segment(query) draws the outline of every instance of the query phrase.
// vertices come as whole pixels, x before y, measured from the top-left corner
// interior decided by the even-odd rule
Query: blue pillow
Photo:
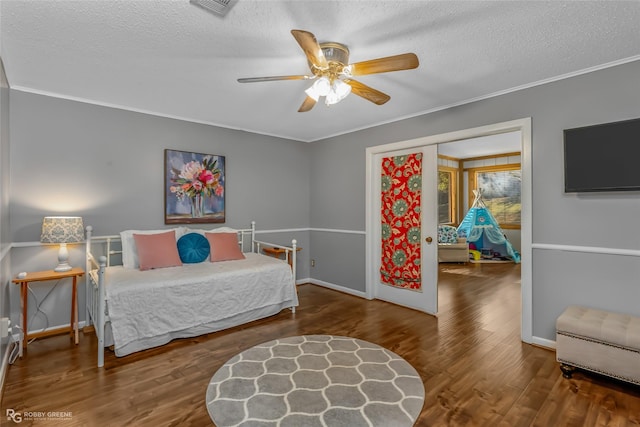
[[[179,238],[177,245],[178,251],[180,258],[183,263],[198,263],[202,262],[208,258],[210,253],[210,245],[207,239],[203,235],[196,233],[188,233]]]

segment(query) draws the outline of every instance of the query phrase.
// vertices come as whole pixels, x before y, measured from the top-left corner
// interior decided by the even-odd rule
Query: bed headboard
[[[87,266],[88,270],[100,267],[99,257],[106,256],[106,266],[117,265],[122,265],[122,242],[120,234],[116,235],[93,236],[93,226],[86,226],[86,244]],[[237,232],[238,236],[238,243],[242,252],[253,252],[256,250],[255,237],[255,221],[251,221],[251,228],[241,229],[229,229]],[[223,229],[224,227],[220,227],[209,229],[181,227],[185,229],[183,235],[191,231],[196,232],[203,232]],[[159,230],[157,232],[167,231],[171,229]],[[143,232],[148,230],[139,230]]]

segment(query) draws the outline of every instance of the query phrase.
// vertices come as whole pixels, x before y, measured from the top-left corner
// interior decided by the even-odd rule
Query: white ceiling
[[[458,159],[464,159],[492,155],[521,152],[522,140],[522,134],[519,130],[512,132],[508,132],[492,135],[473,138],[451,142],[438,144],[438,154],[444,155]]]
[[[413,116],[539,83],[640,58],[640,1],[383,1],[239,0],[223,19],[183,0],[165,1],[90,0],[72,1],[1,0],[1,53],[10,85],[13,89],[79,100],[303,141],[312,141]],[[379,107],[353,94],[339,104],[329,108],[319,103],[311,112],[297,113],[309,81],[284,81],[238,84],[236,78],[309,73],[305,56],[290,33],[290,29],[303,29],[314,33],[319,41],[335,41],[349,45],[352,63],[412,51],[421,59],[419,69],[359,77],[359,81],[391,95],[391,101]]]

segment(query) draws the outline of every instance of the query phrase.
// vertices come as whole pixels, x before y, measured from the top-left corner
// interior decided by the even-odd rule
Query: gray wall
[[[633,226],[640,214],[640,193],[614,193],[584,196],[563,193],[563,129],[640,117],[640,61],[626,64],[429,114],[312,143],[311,156],[311,226],[321,228],[346,228],[354,230],[365,230],[365,149],[368,147],[528,117],[532,117],[533,242],[538,243],[631,249],[640,250],[640,228]],[[533,254],[533,336],[555,341],[554,323],[557,317],[568,304],[577,303],[600,308],[640,315],[639,257],[603,256],[564,252],[535,250]],[[358,236],[327,233],[322,241],[314,239],[312,256],[316,261],[313,277],[320,280],[335,280],[342,286],[360,290],[365,276],[364,267],[347,277],[336,278],[329,260],[338,258],[351,259],[356,250],[358,259],[364,252],[364,240]],[[577,270],[591,271],[596,257],[600,275],[573,274]],[[353,243],[345,244],[345,238]]]
[[[311,269],[311,277],[326,284],[339,286],[364,294],[366,287],[366,282],[363,273],[365,271],[366,263],[364,248],[365,234],[353,234],[330,232],[319,230],[314,230],[311,236],[311,257],[315,265]]]
[[[17,242],[38,240],[43,214],[71,213],[82,215],[86,224],[93,225],[96,235],[113,234],[128,228],[164,228],[163,202],[164,149],[175,149],[226,156],[226,225],[240,228],[249,226],[252,219],[263,229],[307,227],[309,218],[308,146],[298,142],[148,115],[16,91],[11,92],[11,137],[12,239]]]

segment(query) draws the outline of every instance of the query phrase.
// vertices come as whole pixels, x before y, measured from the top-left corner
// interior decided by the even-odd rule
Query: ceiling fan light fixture
[[[331,89],[331,85],[329,79],[326,77],[321,77],[314,82],[312,86],[305,90],[305,93],[316,101],[318,100],[320,96],[326,96],[330,93]]]
[[[331,89],[331,84],[328,78],[326,77],[320,77],[314,84],[313,86],[315,87],[317,91],[320,96],[326,96],[330,93]]]
[[[312,84],[312,86],[305,90],[305,93],[311,98],[315,101],[319,101],[318,100],[320,96],[314,87]]]
[[[325,105],[331,105],[336,104],[348,96],[351,91],[351,86],[341,80],[337,79],[334,82],[329,93],[325,99]]]
[[[351,91],[352,87],[348,84],[341,80],[335,80],[334,84],[333,85],[333,91],[337,94],[340,99],[341,100],[345,98]]]
[[[326,96],[325,101],[325,105],[330,106],[338,103],[340,100],[338,96],[335,92],[332,91],[331,93]]]

